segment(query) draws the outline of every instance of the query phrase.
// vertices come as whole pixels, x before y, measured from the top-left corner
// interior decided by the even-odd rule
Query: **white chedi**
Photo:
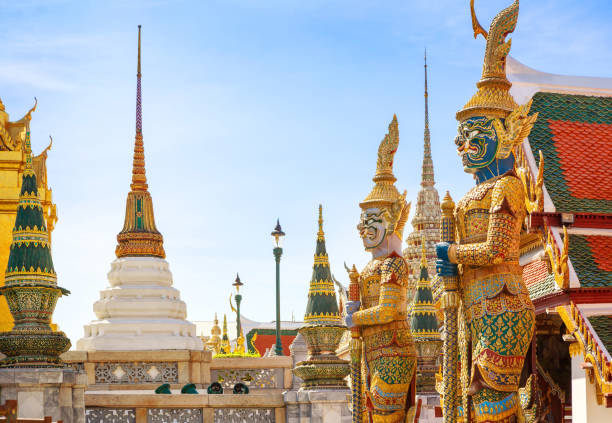
[[[100,299],[94,303],[94,309],[97,319],[84,327],[85,336],[77,342],[76,350],[85,351],[200,350],[204,349],[202,340],[196,336],[196,325],[186,320],[186,305],[180,298],[180,292],[172,286],[172,277],[167,260],[154,257],[122,257],[113,261],[108,276],[109,286],[100,292]]]

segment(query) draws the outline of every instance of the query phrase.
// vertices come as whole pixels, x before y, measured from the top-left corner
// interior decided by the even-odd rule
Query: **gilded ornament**
[[[515,29],[518,16],[518,0],[496,15],[487,33],[477,20],[472,0],[470,6],[475,37],[480,33],[486,40],[482,78],[477,84],[478,91],[457,114],[459,125],[455,143],[466,172],[474,174],[476,185],[450,211],[450,202],[443,201],[442,242],[436,245],[438,275],[444,279],[445,291],[441,302],[445,312],[444,376],[443,385],[445,422],[464,420],[471,416],[477,422],[511,422],[522,416],[519,394],[519,381],[535,325],[534,308],[522,278],[522,269],[518,261],[522,227],[528,206],[538,207],[542,197],[538,192],[538,181],[534,185],[527,205],[525,187],[532,184],[520,167],[526,163],[515,159],[521,142],[529,135],[538,114],[529,115],[531,102],[519,107],[509,93],[510,84],[505,75],[505,62],[512,42],[505,37]],[[461,366],[457,367],[457,355],[461,356]],[[461,392],[460,406],[456,393]]]
[[[360,273],[354,268],[348,273],[351,280],[349,288],[350,301],[346,305],[346,321],[352,333],[351,349],[352,404],[353,422],[361,422],[365,419],[375,423],[412,421],[415,401],[414,392],[416,368],[416,353],[407,312],[414,296],[414,284],[410,281],[408,265],[401,255],[402,232],[409,213],[409,206],[394,184],[396,180],[393,174],[393,159],[399,143],[398,119],[394,116],[390,124],[388,133],[380,143],[373,189],[360,206],[362,210],[360,221],[357,227],[365,249],[372,254],[372,259]]]

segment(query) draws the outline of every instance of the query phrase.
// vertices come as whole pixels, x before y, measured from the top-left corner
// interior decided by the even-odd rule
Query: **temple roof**
[[[612,236],[584,235],[574,235],[570,234],[569,247],[569,257],[580,282],[581,287],[599,287],[612,286]]]
[[[434,304],[432,291],[427,268],[427,260],[425,254],[425,246],[423,242],[422,249],[422,257],[420,269],[420,276],[417,285],[417,289],[415,295],[414,303],[411,309],[411,329],[414,336],[437,339],[441,338],[438,331],[438,323],[436,315],[436,310]]]
[[[606,349],[609,354],[612,350],[612,315],[600,315],[596,316],[589,316],[588,319],[591,325],[597,334],[602,344]]]
[[[531,111],[539,113],[538,118],[528,138],[535,157],[540,149],[544,155],[544,183],[557,212],[571,212],[612,213],[612,167],[609,162],[612,152],[612,97],[594,97],[588,96],[539,92],[534,95]]]
[[[319,204],[319,218],[318,222],[319,226],[317,237],[312,276],[310,283],[308,295],[308,300],[304,320],[307,325],[337,325],[341,324],[341,320],[333,281],[329,264],[328,256],[326,251],[325,240],[323,229],[322,206]]]
[[[51,246],[48,232],[43,214],[43,208],[39,199],[38,194],[36,174],[33,170],[29,128],[25,136],[25,144],[26,164],[22,179],[22,184],[13,232],[13,240],[11,244],[9,257],[5,275],[5,286],[20,285],[39,285],[57,287],[57,278],[54,268],[51,253]],[[63,294],[69,292],[62,289]]]

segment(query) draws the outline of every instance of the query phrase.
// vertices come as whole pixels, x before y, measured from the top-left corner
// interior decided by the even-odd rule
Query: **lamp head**
[[[284,238],[285,234],[282,230],[281,226],[279,222],[279,219],[277,219],[277,223],[274,229],[275,230],[271,232],[271,235],[273,239],[273,243],[275,248],[282,248]]]

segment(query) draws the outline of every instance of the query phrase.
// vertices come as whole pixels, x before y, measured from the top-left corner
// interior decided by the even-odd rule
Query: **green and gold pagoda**
[[[305,325],[298,330],[305,339],[308,349],[308,355],[307,360],[299,362],[293,370],[296,376],[302,379],[302,388],[308,389],[319,388],[343,388],[347,386],[344,379],[349,373],[348,361],[340,359],[336,356],[336,351],[343,335],[347,331],[339,311],[334,285],[327,254],[323,229],[322,206],[319,204],[319,214],[317,238],[312,277],[310,283],[306,311],[304,319]]]
[[[33,169],[29,127],[26,133],[25,144],[26,163],[22,178],[22,183],[8,262],[5,275],[5,285],[0,288],[0,294],[5,296],[15,323],[12,331],[0,333],[0,351],[7,356],[0,362],[0,367],[63,367],[59,356],[70,348],[70,341],[63,332],[54,332],[49,325],[58,299],[62,295],[68,295],[69,291],[57,286],[57,276],[54,269],[51,252],[51,246],[42,206],[38,196],[36,175]]]
[[[411,329],[417,352],[417,394],[436,394],[435,387],[435,374],[438,369],[437,360],[440,354],[442,342],[438,328],[438,324],[431,286],[428,273],[428,264],[426,256],[426,244],[423,236],[422,249],[422,254],[419,277],[413,306],[411,310]]]

